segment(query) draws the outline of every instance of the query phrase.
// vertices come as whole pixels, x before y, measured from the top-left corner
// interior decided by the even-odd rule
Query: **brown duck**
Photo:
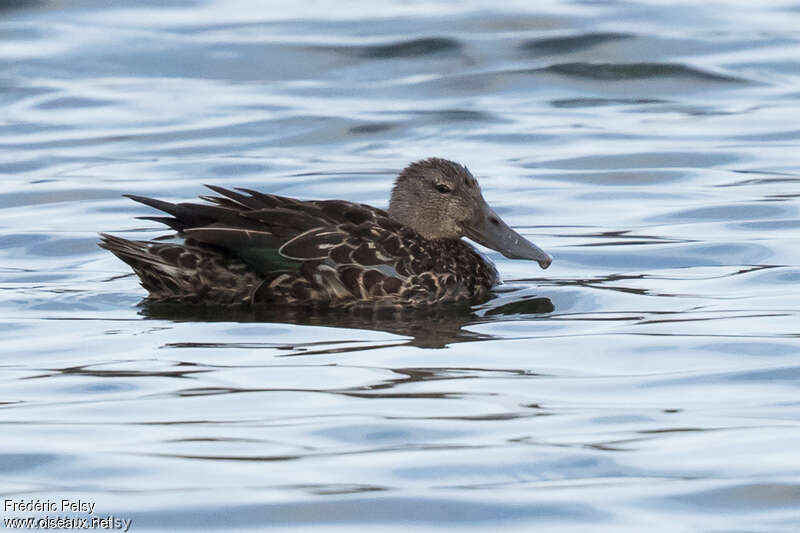
[[[177,232],[180,242],[134,241],[103,234],[100,245],[130,265],[149,294],[149,301],[221,306],[252,305],[300,305],[341,308],[393,306],[412,307],[485,300],[498,278],[494,266],[460,238],[465,236],[512,259],[536,260],[543,269],[549,266],[553,258],[506,225],[486,203],[477,182],[467,168],[450,160],[431,158],[410,164],[396,179],[388,211],[343,200],[304,201],[245,189],[230,190],[209,185],[218,196],[202,196],[208,203],[174,203],[133,195],[125,196],[171,215],[158,217],[139,217],[164,223]]]

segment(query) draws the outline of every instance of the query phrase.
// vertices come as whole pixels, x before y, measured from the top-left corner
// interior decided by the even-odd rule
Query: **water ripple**
[[[241,0],[58,3],[34,0],[0,4],[0,101],[4,111],[0,125],[0,284],[2,476],[8,498],[96,501],[99,514],[133,519],[132,531],[169,530],[440,530],[589,531],[763,531],[793,533],[797,530],[800,315],[798,227],[798,40],[792,3],[545,2],[389,3],[287,3],[279,9]],[[146,212],[119,195],[133,193],[180,201],[196,198],[205,182],[306,198],[341,198],[386,207],[394,176],[409,160],[439,155],[464,162],[481,181],[485,198],[512,225],[556,257],[549,270],[484,249],[505,282],[481,305],[413,312],[326,313],[297,309],[196,309],[146,304],[135,274],[96,244],[98,230],[147,239],[163,233],[152,223],[133,219]]]

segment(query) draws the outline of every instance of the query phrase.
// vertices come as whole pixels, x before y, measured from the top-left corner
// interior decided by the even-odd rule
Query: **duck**
[[[240,188],[230,189],[206,184],[216,195],[200,195],[201,202],[174,203],[128,193],[123,196],[161,211],[163,215],[136,217],[165,224],[175,233],[149,241],[131,240],[103,233],[99,245],[129,265],[148,294],[145,300],[150,303],[173,303],[217,307],[252,306],[299,306],[342,309],[373,307],[413,308],[485,301],[499,280],[495,266],[462,238],[468,238],[511,259],[535,260],[543,270],[549,267],[553,257],[509,227],[486,202],[476,179],[463,164],[436,157],[410,163],[396,178],[387,210],[344,200],[302,200]]]

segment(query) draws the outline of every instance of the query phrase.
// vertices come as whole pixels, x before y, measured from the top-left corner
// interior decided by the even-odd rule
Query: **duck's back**
[[[486,298],[497,277],[495,269],[470,246],[459,240],[428,240],[390,218],[385,211],[369,206],[343,201],[303,201],[246,190],[238,192],[212,187],[220,195],[202,197],[212,204],[187,203],[175,204],[137,196],[131,198],[166,212],[170,217],[143,217],[165,223],[177,232],[181,242],[133,241],[105,235],[101,244],[133,267],[152,300],[214,305],[284,304],[342,307],[386,305],[416,306]]]

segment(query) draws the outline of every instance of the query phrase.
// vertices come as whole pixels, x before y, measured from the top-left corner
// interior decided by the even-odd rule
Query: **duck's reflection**
[[[451,343],[492,339],[491,335],[471,331],[465,328],[472,325],[501,320],[508,317],[540,316],[554,311],[553,303],[548,297],[528,297],[510,300],[506,298],[492,300],[478,307],[460,306],[426,309],[375,309],[346,312],[339,310],[316,310],[298,307],[260,307],[223,309],[208,307],[194,307],[175,304],[153,303],[145,301],[141,304],[141,314],[149,318],[161,320],[203,322],[255,322],[321,326],[352,329],[382,331],[411,338],[409,345],[425,348],[442,348]]]

